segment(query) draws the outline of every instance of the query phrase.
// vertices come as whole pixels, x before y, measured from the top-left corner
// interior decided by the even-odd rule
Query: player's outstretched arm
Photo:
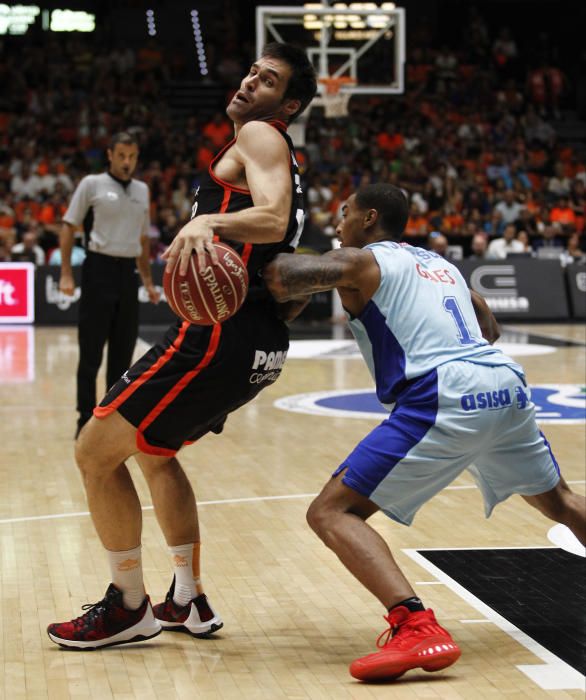
[[[352,248],[344,248],[329,252],[320,256],[292,254],[280,254],[264,268],[263,275],[269,289],[277,301],[284,302],[300,296],[337,288],[359,292],[366,299],[370,298],[380,283],[380,272],[374,256],[368,251]]]
[[[470,290],[471,298],[472,302],[483,336],[489,343],[493,344],[500,336],[500,327],[484,298],[474,290]]]

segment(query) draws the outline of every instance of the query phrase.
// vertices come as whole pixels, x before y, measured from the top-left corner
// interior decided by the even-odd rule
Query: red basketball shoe
[[[199,638],[204,638],[217,631],[223,627],[223,622],[210,605],[205,594],[201,594],[193,599],[187,604],[183,606],[177,605],[173,599],[175,584],[175,577],[163,603],[158,604],[153,607],[155,617],[164,630],[185,631]]]
[[[382,650],[356,660],[350,666],[350,675],[360,680],[394,680],[410,669],[421,668],[426,671],[435,671],[443,669],[456,662],[462,653],[448,632],[439,625],[431,608],[420,612],[411,612],[407,607],[401,606],[391,610],[385,618],[391,627],[381,634],[377,641],[377,646]]]
[[[156,636],[163,630],[154,616],[148,595],[137,610],[129,610],[123,607],[122,592],[114,584],[110,584],[103,599],[97,603],[82,606],[82,610],[88,610],[83,615],[68,622],[50,624],[47,630],[50,639],[61,646],[85,650],[89,650],[121,644],[146,640]]]

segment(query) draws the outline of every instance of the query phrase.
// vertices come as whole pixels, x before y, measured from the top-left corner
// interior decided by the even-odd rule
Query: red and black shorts
[[[137,429],[137,444],[140,450],[149,454],[171,456],[185,444],[197,440],[209,431],[220,433],[228,414],[251,400],[263,389],[276,381],[283,365],[289,344],[287,326],[275,316],[272,305],[263,302],[245,303],[236,315],[222,324],[204,327],[178,322],[168,330],[161,342],[155,345],[122,376],[108,392],[93,414],[100,419],[116,410]]]

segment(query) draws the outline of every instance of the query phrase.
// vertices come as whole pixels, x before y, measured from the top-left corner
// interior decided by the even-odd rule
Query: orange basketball
[[[179,257],[171,272],[165,272],[163,278],[164,291],[170,307],[181,319],[196,325],[211,325],[222,322],[234,315],[244,302],[248,289],[248,275],[246,267],[239,255],[228,245],[221,243],[214,243],[219,261],[219,265],[212,265],[210,254],[206,252],[206,267],[204,273],[199,272],[197,256],[192,254],[186,275],[182,277],[179,273]]]

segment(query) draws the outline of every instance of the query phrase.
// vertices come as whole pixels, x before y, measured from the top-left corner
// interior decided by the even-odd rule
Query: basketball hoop
[[[352,85],[356,84],[356,79],[346,76],[335,77],[330,76],[321,78],[318,81],[323,84],[325,88],[320,101],[324,108],[325,118],[336,118],[348,116],[348,104],[351,96],[350,92],[343,91],[341,88],[345,85]]]

